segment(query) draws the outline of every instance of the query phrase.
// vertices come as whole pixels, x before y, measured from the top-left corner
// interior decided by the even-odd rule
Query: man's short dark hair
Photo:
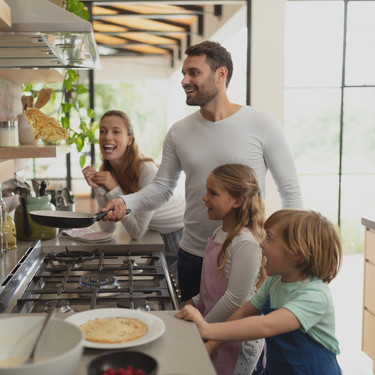
[[[205,41],[198,44],[189,47],[185,50],[185,54],[189,56],[197,56],[206,55],[206,60],[212,71],[215,72],[219,67],[226,66],[228,73],[226,79],[226,86],[228,87],[230,81],[233,73],[233,64],[230,52],[229,52],[223,47],[219,43],[210,41]]]

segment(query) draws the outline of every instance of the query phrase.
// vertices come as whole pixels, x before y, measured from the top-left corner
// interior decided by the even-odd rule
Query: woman
[[[110,200],[122,195],[136,192],[145,186],[151,183],[158,169],[152,158],[146,157],[141,153],[135,140],[133,127],[129,118],[124,112],[116,110],[106,111],[100,122],[100,130],[99,143],[103,161],[99,171],[89,165],[83,169],[83,174],[88,184],[94,188],[97,201],[100,209]],[[158,231],[162,236],[165,246],[166,257],[169,269],[177,278],[177,258],[179,242],[182,236],[183,222],[183,216],[185,208],[185,202],[182,194],[175,193],[167,204],[154,211],[140,212],[133,212],[123,218],[121,222],[131,238],[136,239],[143,235],[147,229]],[[109,232],[114,232],[116,223],[99,221],[102,230]]]

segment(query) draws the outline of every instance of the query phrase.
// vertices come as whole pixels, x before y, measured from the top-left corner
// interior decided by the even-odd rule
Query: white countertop
[[[150,343],[132,348],[116,350],[138,351],[145,353],[153,357],[157,360],[159,368],[158,375],[217,375],[205,348],[202,340],[194,323],[178,319],[174,317],[176,311],[153,311],[149,313],[162,319],[166,326],[166,330],[162,336]],[[78,366],[73,375],[87,375],[87,366],[90,361],[100,355],[110,351],[98,349],[85,348],[82,358]],[[59,313],[54,317],[62,319],[73,314],[63,314]],[[0,318],[16,316],[13,314],[0,314]],[[21,314],[15,315],[20,316]]]

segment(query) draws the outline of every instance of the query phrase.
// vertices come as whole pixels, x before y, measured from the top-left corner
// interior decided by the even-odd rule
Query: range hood
[[[0,68],[55,68],[96,69],[100,68],[99,56],[91,23],[56,5],[47,0],[5,0],[11,9],[11,27],[0,27]]]

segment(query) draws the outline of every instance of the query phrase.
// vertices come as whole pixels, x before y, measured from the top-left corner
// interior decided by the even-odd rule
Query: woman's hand
[[[94,174],[91,179],[94,184],[102,186],[108,191],[110,191],[119,185],[117,183],[109,171],[99,171]]]
[[[89,166],[86,166],[82,171],[83,174],[89,186],[95,188],[99,187],[99,185],[93,181],[93,177],[95,176],[97,172],[93,167]]]
[[[176,318],[182,319],[190,321],[193,321],[197,326],[201,336],[205,339],[204,333],[209,324],[205,321],[199,310],[192,306],[193,305],[187,304],[189,305],[186,305],[178,312],[175,315]]]

